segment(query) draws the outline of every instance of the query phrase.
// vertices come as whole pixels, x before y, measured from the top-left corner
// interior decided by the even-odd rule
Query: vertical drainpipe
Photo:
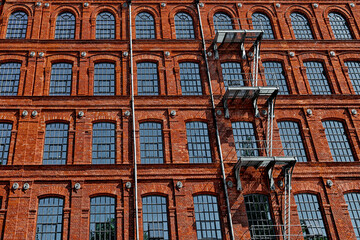
[[[130,66],[131,88],[131,106],[132,114],[131,112],[132,118],[132,126],[133,148],[134,170],[134,197],[135,205],[136,227],[136,240],[139,240],[139,225],[138,206],[138,190],[137,183],[138,185],[137,172],[137,155],[136,142],[135,119],[135,115],[134,94],[134,88],[133,67],[133,58],[132,37],[132,17],[131,4],[131,0],[128,0],[129,14],[129,37],[130,59]]]
[[[203,31],[201,16],[199,5],[199,0],[195,1],[197,8],[198,16],[201,34],[202,40],[203,49],[203,53],[206,65],[209,88],[211,97],[212,111],[216,133],[217,147],[218,145],[219,154],[221,165],[222,178],[225,195],[227,208],[227,212],[230,231],[230,239],[232,240],[236,239],[234,237],[233,225],[232,222],[231,211],[228,193],[226,181],[225,169],[224,164],[222,152],[221,144],[218,127],[216,115],[216,110],[214,100],[210,73],[209,69],[209,65],[207,57],[206,45],[204,36]]]

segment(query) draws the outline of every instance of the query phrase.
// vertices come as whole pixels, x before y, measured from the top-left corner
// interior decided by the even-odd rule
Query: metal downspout
[[[201,34],[202,39],[203,51],[205,62],[206,63],[207,75],[209,86],[210,93],[211,97],[212,109],[213,117],[216,131],[216,135],[217,143],[219,151],[219,155],[221,164],[222,177],[225,194],[226,199],[227,211],[228,218],[230,230],[230,239],[232,240],[236,239],[234,237],[233,225],[232,222],[231,211],[228,193],[226,181],[225,171],[223,157],[222,153],[221,144],[218,128],[216,116],[216,110],[213,96],[213,92],[211,82],[211,78],[210,74],[208,61],[207,56],[206,45],[204,36],[200,11],[199,4],[199,0],[196,0],[196,3],[198,15]]]

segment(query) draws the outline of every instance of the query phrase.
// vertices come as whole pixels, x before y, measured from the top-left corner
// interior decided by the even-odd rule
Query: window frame
[[[76,38],[76,30],[77,16],[72,12],[68,10],[66,10],[61,12],[56,16],[54,32],[54,39],[57,40],[72,40]],[[66,14],[70,14],[72,15],[74,19],[72,19],[65,21],[60,25],[58,24],[60,22],[59,17]],[[73,23],[72,25],[68,22],[72,22]],[[65,28],[60,28],[63,27]]]
[[[94,213],[96,217],[98,215],[105,216],[113,216],[114,222],[111,221],[113,220],[110,220],[110,229],[112,225],[114,226],[114,231],[111,231],[111,228],[110,231],[110,236],[111,236],[115,237],[109,239],[116,239],[117,235],[117,223],[116,202],[116,198],[115,196],[103,195],[98,195],[96,196],[90,197],[90,201],[89,222],[89,237],[91,240],[92,232],[92,224],[95,224],[95,235],[96,233],[96,226],[97,222],[96,222],[91,221]],[[103,212],[95,212],[97,213],[92,212],[92,210],[97,208],[95,207],[100,206],[100,210],[102,209],[101,206],[105,206],[105,213]],[[100,204],[92,205],[94,203],[91,201],[99,199],[100,199]],[[100,227],[104,224],[108,224],[108,220],[107,222],[99,222],[97,223],[100,223]],[[104,198],[106,203],[102,204],[101,205],[102,198]],[[100,233],[104,233],[105,231],[100,230]],[[111,211],[109,210],[113,210],[113,212],[108,212],[106,211]],[[109,236],[109,235],[104,234],[105,236]],[[110,203],[109,205],[108,201],[109,199]],[[99,239],[103,239],[101,236]]]
[[[326,65],[322,60],[313,59],[309,60],[303,61],[303,66],[305,69],[305,76],[311,92],[311,95],[328,96],[332,95],[335,93],[334,92],[331,80],[326,68],[325,69]],[[315,72],[308,72],[309,66],[306,64],[317,65],[319,66],[313,66],[311,67],[311,71],[320,69],[319,67],[323,68],[321,73]],[[309,78],[309,74],[316,75],[322,74],[324,77],[324,79],[316,78]],[[326,82],[327,84],[328,85],[323,84],[322,86],[322,82]],[[319,89],[322,91],[313,91],[317,89]],[[313,83],[317,83],[317,84],[311,84]],[[318,83],[320,82],[320,86]]]
[[[14,61],[10,62],[0,62],[0,74],[1,82],[0,80],[1,85],[0,90],[0,96],[18,96],[19,94],[20,82],[22,83],[21,78],[22,80],[22,62]],[[11,88],[12,90],[11,92],[7,91],[3,91],[4,86],[3,85],[3,79],[6,83],[10,83],[10,86],[5,86],[7,88]]]
[[[215,35],[218,30],[234,30],[236,25],[233,20],[232,15],[228,14],[227,12],[219,11],[217,12],[215,12],[212,17],[212,23],[214,27],[214,29]],[[217,15],[221,15],[226,16],[230,19],[227,19],[227,21],[230,20],[231,24],[231,28],[229,27],[230,25],[227,25],[230,23],[228,22],[224,24],[222,20],[220,25],[216,24],[217,20],[216,22],[215,17]]]
[[[360,61],[359,59],[355,60],[349,59],[351,60],[345,60],[344,63],[345,68],[346,66],[347,72],[347,77],[350,81],[353,90],[356,95],[360,95]],[[349,67],[349,64],[355,65],[359,65],[357,66],[353,66]],[[352,75],[357,75],[353,80]],[[356,83],[358,84],[353,84]],[[351,68],[351,72],[350,70]],[[356,71],[357,69],[357,73]]]
[[[109,40],[116,39],[116,19],[115,15],[111,12],[107,10],[103,10],[98,13],[97,13],[95,21],[96,22],[95,27],[95,39],[98,40]],[[101,15],[104,14],[111,15],[112,17],[112,19],[108,20],[104,19]],[[103,33],[97,33],[102,30],[106,32],[105,34]],[[103,28],[98,28],[98,26],[103,26]],[[97,19],[100,17],[102,17],[102,19]],[[104,35],[109,35],[105,37],[104,36]],[[112,20],[112,24],[111,26],[111,22]]]
[[[74,66],[73,62],[65,61],[60,61],[58,62],[52,62],[51,65],[50,75],[49,90],[49,96],[71,96],[72,94],[73,81],[74,73],[73,68],[74,70]],[[65,87],[58,86],[59,83],[65,83],[63,82],[67,83]],[[59,92],[59,88],[65,88],[65,92]],[[64,72],[60,74],[54,71],[59,71],[59,69]],[[58,77],[61,76],[61,79],[57,79],[56,76]],[[65,69],[64,66],[68,66]],[[56,68],[53,67],[56,66]],[[68,72],[71,71],[71,73]],[[63,65],[62,67],[60,66]]]
[[[274,27],[271,19],[268,14],[260,11],[255,11],[257,12],[253,12],[251,15],[252,26],[254,30],[260,30],[264,31],[263,38],[263,40],[274,40],[276,39],[274,31]],[[265,25],[263,24],[258,24],[254,25],[254,20],[254,14],[259,15],[263,18],[266,18],[268,22],[267,21]],[[256,28],[253,26],[260,26],[260,28]],[[257,15],[255,18],[258,19],[260,18]],[[265,26],[265,28],[262,28],[262,26]],[[259,22],[261,22],[260,20]]]
[[[303,12],[298,11],[294,11],[289,15],[291,31],[295,40],[315,40],[316,38],[315,32],[314,31],[312,22],[309,21],[309,18],[306,13],[305,15]],[[300,22],[299,20],[295,21],[292,19],[292,15],[295,14],[296,14],[302,17],[303,19],[301,20],[306,20],[308,25],[309,29],[304,29],[304,25],[305,26],[306,26],[305,22],[301,22],[304,23],[300,25],[298,24],[294,24],[294,22]],[[303,29],[297,30],[298,31],[310,31],[306,33],[303,32],[297,32],[294,30],[294,26],[298,26],[303,27]],[[308,37],[310,36],[309,33],[311,33],[311,37]],[[305,36],[304,38],[305,34],[307,34],[306,38]]]
[[[157,37],[156,25],[155,18],[153,14],[147,11],[140,11],[142,12],[138,12],[135,16],[135,39],[140,40],[147,40],[156,39]],[[140,26],[140,14],[149,16],[153,19],[151,21],[150,17],[148,20],[145,21],[141,16],[141,22],[142,24]],[[144,27],[148,28],[150,25],[150,29],[144,29],[146,28]]]
[[[285,70],[284,63],[282,60],[267,60],[267,59],[262,61],[262,68],[264,71],[263,76],[264,74],[265,81],[267,86],[276,86],[274,85],[269,84],[269,81],[274,83],[274,79],[269,79],[268,80],[267,75],[271,75],[275,76],[282,75],[284,79],[276,80],[277,87],[279,87],[279,90],[278,95],[287,96],[287,95],[291,95],[289,80],[287,74]],[[266,69],[268,69],[271,67],[265,67],[266,64],[272,64],[271,68],[272,72],[271,73],[267,73]],[[279,69],[278,66],[282,67],[281,68],[281,72],[276,72],[272,69]],[[281,84],[285,82],[285,85]],[[275,67],[274,66],[274,65],[279,65]],[[280,84],[277,83],[281,82],[280,83]]]
[[[10,152],[10,149],[12,145],[12,141],[11,140],[12,136],[13,124],[12,122],[0,122],[0,126],[1,128],[4,124],[4,128],[6,125],[8,129],[0,129],[0,139],[1,145],[0,150],[4,149],[3,151],[0,151],[1,152],[0,165],[8,165]],[[4,137],[6,137],[5,141],[1,139],[5,136],[3,135],[7,135]],[[4,155],[6,155],[6,159],[5,160]],[[7,131],[5,134],[2,132]],[[1,208],[1,204],[0,206]]]
[[[155,121],[145,121],[139,123],[139,138],[140,160],[141,164],[165,164],[165,152],[164,143],[163,125],[161,122]],[[160,134],[156,135],[157,136],[151,135],[145,135],[142,131],[142,130],[147,131],[160,131]],[[147,147],[144,148],[145,145],[150,145],[152,149],[153,148],[155,144],[157,149],[153,150],[153,149],[148,150]],[[153,140],[153,138],[158,138],[155,140],[142,142],[145,140],[141,140],[145,138],[150,138],[150,136]],[[156,157],[151,156],[150,158],[148,155],[149,152],[156,152]],[[144,124],[152,124],[151,128],[143,128],[141,127],[146,125]],[[145,155],[147,157],[141,157],[141,155]],[[161,139],[161,143],[159,143],[159,139]],[[155,125],[157,128],[153,128]]]
[[[12,12],[9,16],[7,20],[5,36],[5,39],[26,39],[28,34],[29,22],[29,14],[25,11],[23,9],[19,9]],[[12,35],[15,33],[13,32],[8,33],[9,29],[11,29],[13,31],[20,28],[9,28],[9,24],[11,24],[17,26],[16,24],[18,20],[18,19],[11,19],[12,16],[19,13],[23,13],[24,15],[22,16],[26,16],[26,23],[27,24],[23,23],[21,25],[21,33],[19,38],[19,36],[17,37],[9,36],[7,35]],[[13,21],[15,20],[15,24],[10,21]],[[25,21],[25,20],[22,19],[21,22]]]
[[[351,209],[352,205],[353,204],[348,204],[356,201],[354,201],[354,195],[356,195],[358,205],[360,205],[360,193],[358,192],[353,191],[349,192],[343,193],[345,201],[347,205],[347,208],[352,225],[354,232],[355,235],[357,239],[360,239],[360,224],[356,224],[360,222],[360,209],[355,209],[357,208]],[[352,201],[349,202],[350,199],[348,198],[349,194],[352,198]],[[353,217],[355,215],[354,212],[357,212],[357,218]],[[354,224],[355,222],[355,226]]]
[[[94,122],[92,125],[92,164],[115,164],[116,162],[116,123],[110,122]],[[106,153],[110,155],[111,156],[107,158],[99,157],[94,158],[94,155],[99,155],[99,153]],[[109,145],[109,150],[107,151],[99,151],[99,147],[101,148],[102,145]],[[109,136],[93,136],[97,133],[102,134],[105,132],[109,132],[107,131],[111,132]],[[103,127],[98,129],[95,127],[99,126]],[[95,140],[98,140],[97,143],[94,143]],[[95,145],[97,150],[98,151],[93,151],[95,150]],[[108,139],[103,140],[105,139],[104,138],[110,138]]]
[[[212,152],[212,148],[210,140],[210,132],[207,123],[202,121],[187,121],[185,125],[187,140],[187,146],[189,159],[189,163],[194,164],[209,164],[213,162]],[[195,127],[201,127],[201,129],[195,129]],[[196,134],[188,134],[192,132],[196,132]],[[206,141],[195,141],[198,140],[202,140],[202,139]],[[205,155],[201,153],[206,152]],[[205,134],[201,135],[201,133],[202,132]],[[199,149],[198,146],[202,146]],[[194,128],[189,129],[193,126]]]
[[[94,69],[93,76],[93,95],[96,96],[112,96],[116,95],[116,63],[111,61],[96,61],[98,62],[94,62],[93,69]],[[109,88],[109,91],[105,92],[106,91],[101,91],[102,88]],[[106,85],[108,82],[109,86],[108,87],[102,85]],[[105,70],[109,71],[105,73],[104,72]],[[110,77],[106,80],[105,77]],[[100,66],[106,66],[101,68],[100,67]],[[98,88],[99,90],[95,90]],[[96,71],[101,71],[99,72]]]
[[[181,40],[192,40],[196,38],[195,33],[194,20],[192,16],[188,12],[182,11],[178,11],[174,16],[174,23],[175,33],[176,39]],[[179,16],[179,15],[186,16],[187,20],[183,22],[187,24],[185,25],[178,25],[180,21],[185,19],[180,17]],[[188,31],[186,32],[184,34],[184,31]],[[179,19],[178,21],[177,16]]]
[[[70,124],[65,122],[48,122],[50,123],[46,123],[45,130],[44,142],[43,146],[42,165],[66,165],[68,160],[69,146],[69,136]],[[63,129],[57,130],[59,129],[51,130],[54,131],[58,132],[61,130],[65,132],[67,134],[61,133],[63,134],[61,137],[63,142],[66,137],[66,144],[64,143],[61,144],[61,148],[60,152],[62,156],[64,152],[65,154],[65,158],[62,157],[54,159],[50,158],[50,154],[53,153],[59,154],[59,152],[57,151],[50,150],[50,148],[51,143],[46,144],[47,139],[47,135],[48,129],[47,131],[48,126],[52,125],[56,125],[54,124],[60,124],[59,126],[65,127],[65,125],[67,129]],[[45,159],[45,152],[49,153],[49,157]],[[49,146],[49,150],[45,151],[48,144]],[[44,163],[44,161],[52,161],[49,163]],[[56,137],[52,137],[53,140]],[[60,163],[57,161],[61,161]],[[58,141],[59,139],[55,140]]]
[[[329,23],[332,37],[336,40],[353,40],[354,38],[354,34],[352,33],[348,19],[342,13],[335,11],[330,11],[327,16],[328,20],[329,18]],[[341,17],[346,28],[340,29],[334,29],[335,26],[339,27],[341,23],[339,24],[340,21],[332,22],[332,20],[336,20],[329,15],[331,14],[338,15],[335,17]],[[338,37],[338,35],[345,35],[344,31],[348,31],[348,36],[346,37]],[[338,30],[344,32],[339,34]]]
[[[190,61],[183,61],[178,63],[179,69],[179,75],[181,91],[181,95],[184,96],[203,96],[204,94],[204,90],[203,83],[201,75],[200,65],[198,62]],[[181,67],[184,66],[186,67]],[[182,74],[185,73],[187,74]]]

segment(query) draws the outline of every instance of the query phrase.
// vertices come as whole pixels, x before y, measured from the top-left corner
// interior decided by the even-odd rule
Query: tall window
[[[358,193],[346,193],[348,194],[344,194],[345,200],[348,206],[348,210],[351,220],[355,234],[357,239],[360,239],[360,194]]]
[[[135,21],[136,35],[136,39],[155,39],[155,24],[154,19],[152,15],[146,12],[140,12],[136,17]]]
[[[10,143],[11,137],[12,124],[8,123],[0,123],[0,165],[6,165],[7,163],[9,152]]]
[[[320,209],[317,196],[313,194],[296,194],[294,196],[299,216],[300,223],[302,227],[303,234],[305,239],[319,239],[326,240],[327,236],[324,224],[322,215]]]
[[[143,212],[143,240],[157,240],[159,239],[164,240],[169,240],[169,228],[168,223],[167,202],[166,197],[158,196],[147,196],[142,198]]]
[[[190,163],[211,163],[212,161],[210,145],[208,131],[208,127],[206,123],[200,122],[187,122],[186,125],[187,138],[189,155]]]
[[[337,40],[341,40],[352,39],[352,36],[347,23],[344,17],[340,14],[333,12],[332,12],[328,14],[328,15],[331,27],[334,35]]]
[[[303,15],[299,13],[295,12],[290,15],[292,28],[296,39],[301,40],[309,40],[313,39],[313,36],[311,28],[307,19],[304,15]]]
[[[150,122],[140,123],[140,142],[141,164],[163,164],[163,146],[162,127],[160,123]]]
[[[94,95],[114,95],[115,93],[115,64],[111,63],[98,63],[94,65]]]
[[[317,95],[329,95],[331,94],[331,90],[324,70],[323,65],[321,62],[304,62],[304,66],[306,67],[306,73],[312,93],[312,94]]]
[[[276,239],[270,236],[275,236],[275,232],[273,227],[273,223],[269,206],[268,197],[264,195],[258,194],[253,194],[249,195],[245,195],[244,197],[246,209],[249,225],[251,235],[255,239]]]
[[[193,21],[190,15],[186,13],[180,12],[175,15],[175,22],[176,38],[179,39],[193,39],[195,38],[194,31]]]
[[[242,74],[242,69],[240,63],[232,62],[226,62],[221,64],[222,72],[225,88],[230,87],[235,87],[244,86],[244,80]]]
[[[194,197],[195,222],[196,226],[197,238],[199,240],[207,239],[218,240],[222,240],[221,226],[218,208],[217,198],[215,196],[207,195],[199,195]]]
[[[115,124],[102,122],[103,123],[97,123],[93,124],[93,128],[92,149],[92,164],[114,164],[115,162],[116,147],[115,140]]]
[[[323,127],[325,128],[325,132],[326,136],[331,152],[333,158],[335,162],[350,162],[354,161],[353,155],[351,149],[348,139],[347,135],[344,128],[343,123],[339,121],[323,121]]]
[[[214,14],[213,18],[215,31],[220,30],[232,30],[233,28],[233,26],[231,18],[227,14],[223,13],[217,13],[215,14]]]
[[[350,61],[346,62],[345,63],[345,64],[348,68],[348,73],[352,84],[355,92],[356,94],[360,94],[360,62]]]
[[[17,11],[17,12],[12,13],[9,18],[7,28],[6,39],[24,39],[26,36],[27,27],[28,21],[28,17],[26,13],[21,11]]]
[[[255,136],[253,125],[251,122],[233,122],[232,125],[233,133],[237,155],[239,157],[253,156],[257,156],[259,155]]]
[[[0,96],[16,96],[18,93],[18,88],[20,76],[20,70],[21,64],[19,63],[4,63],[0,65]]]
[[[285,95],[289,94],[287,83],[282,65],[280,62],[274,62],[270,61],[272,62],[263,62],[264,71],[267,85],[270,86],[275,86],[279,87],[279,95]]]
[[[56,197],[46,197],[48,198],[43,198],[39,200],[37,220],[36,231],[36,239],[45,239],[60,240],[62,239],[63,217],[63,210],[64,200],[60,198]]]
[[[43,158],[43,164],[45,165],[62,164],[66,164],[67,156],[68,133],[68,124],[62,123],[50,123],[46,125],[45,140]]]
[[[299,124],[295,122],[289,121],[281,121],[283,122],[278,122],[278,126],[282,144],[284,151],[285,156],[293,156],[297,157],[297,161],[300,162],[307,162],[306,151],[305,153],[302,137],[300,133]]]
[[[179,64],[180,70],[180,79],[181,83],[182,95],[202,95],[201,79],[199,70],[199,66],[197,63],[185,62],[186,63],[181,63]]]
[[[71,92],[72,76],[72,64],[66,63],[57,63],[52,65],[51,77],[50,84],[50,90],[49,95],[53,96],[56,95],[70,96]]]
[[[59,14],[56,20],[55,35],[55,39],[74,39],[75,37],[75,17],[72,13],[66,12]]]
[[[159,94],[158,79],[158,75],[157,64],[155,63],[148,62],[145,62],[141,63],[137,63],[137,77],[138,91],[138,95],[157,95]]]
[[[115,20],[114,15],[108,12],[101,12],[101,13],[97,15],[96,22],[96,39],[114,39],[115,37]]]
[[[274,39],[274,36],[271,23],[269,18],[265,14],[259,13],[253,13],[252,16],[252,20],[253,28],[256,30],[262,30],[264,31],[263,38],[266,39]]]
[[[91,198],[90,203],[90,240],[94,240],[96,239],[103,240],[107,239],[111,240],[116,239],[116,228],[115,205],[115,198],[106,196],[95,197]]]

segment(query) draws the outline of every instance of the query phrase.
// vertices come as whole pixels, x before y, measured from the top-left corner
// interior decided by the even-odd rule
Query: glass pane
[[[193,21],[190,15],[180,12],[175,15],[175,25],[176,35],[176,39],[194,39],[195,37],[194,32]]]
[[[20,70],[21,64],[19,63],[4,63],[0,65],[0,96],[16,96],[18,93],[18,88],[20,76]]]
[[[332,12],[328,14],[328,15],[331,27],[334,35],[337,40],[341,40],[352,39],[352,36],[346,21],[344,17],[341,15],[337,13]]]
[[[136,39],[155,39],[155,24],[154,19],[152,15],[146,12],[142,12],[137,15],[135,20],[136,32]]]
[[[157,95],[159,94],[158,83],[158,77],[157,64],[155,63],[145,62],[143,63],[137,63],[137,75],[138,91],[138,95]]]
[[[213,18],[215,31],[220,30],[232,30],[233,28],[232,20],[231,19],[227,14],[223,13],[216,13]]]
[[[62,164],[66,164],[67,156],[68,129],[68,124],[60,123],[51,123],[46,125],[45,141],[44,145],[43,160],[43,164],[45,165]]]
[[[107,12],[103,12],[99,14],[98,13],[96,20],[96,39],[115,39],[115,19],[113,15],[111,13]]]
[[[304,62],[304,66],[306,67],[306,72],[312,93],[312,94],[317,95],[330,95],[331,93],[330,87],[326,76],[324,71],[323,64],[320,62]]]
[[[27,14],[21,11],[19,11],[11,14],[9,18],[7,28],[6,39],[24,39],[26,36],[27,26],[28,22],[28,18]]]
[[[279,87],[279,95],[288,95],[289,93],[287,83],[283,69],[282,64],[279,62],[263,62],[264,71],[267,85],[270,86],[275,86]]]
[[[162,127],[160,123],[147,122],[140,124],[140,142],[141,164],[159,164],[163,163],[163,146]]]
[[[50,88],[49,95],[52,96],[60,95],[65,96],[70,96],[71,92],[72,78],[72,64],[66,63],[57,63],[52,65],[51,77],[50,84]]]
[[[72,14],[68,12],[64,12],[66,13],[62,13],[57,17],[56,22],[55,35],[55,39],[74,39],[75,37],[75,16]]]
[[[306,17],[299,13],[298,13],[295,12],[290,15],[291,21],[291,26],[292,24],[294,34],[296,39],[301,40],[309,40],[313,39],[313,35],[308,21]]]
[[[90,240],[116,240],[116,226],[115,203],[115,198],[106,196],[95,197],[91,198],[90,203]]]
[[[167,204],[166,197],[158,196],[148,196],[142,198],[143,210],[143,232],[144,240],[169,240],[168,221]]]
[[[179,64],[180,70],[180,77],[181,83],[182,95],[202,95],[202,90],[200,74],[199,69],[199,65],[196,63],[185,62],[187,63],[181,63]]]
[[[254,131],[253,124],[250,122],[233,122],[232,125],[233,133],[237,155],[240,159],[241,156],[258,156],[259,154]]]
[[[260,13],[253,13],[252,18],[253,28],[256,30],[262,30],[264,31],[263,38],[266,39],[274,39],[274,36],[271,23],[269,18],[264,14]]]
[[[187,122],[186,125],[187,138],[189,155],[190,163],[210,163],[212,162],[210,145],[208,133],[208,128],[206,123],[200,122]]]
[[[0,165],[6,165],[7,163],[9,151],[11,136],[12,124],[6,123],[0,123]]]
[[[346,202],[348,206],[348,210],[351,220],[353,227],[357,240],[360,240],[360,194],[358,193],[348,193],[344,195],[345,199]]]
[[[278,122],[278,126],[282,144],[284,151],[285,156],[296,156],[298,162],[307,162],[307,159],[306,154],[304,149],[303,140],[301,136],[298,123],[289,121],[281,121],[283,122]]]
[[[94,69],[94,95],[114,95],[115,93],[115,65],[111,63],[96,63]]]
[[[240,63],[232,62],[226,62],[221,64],[223,80],[224,80],[224,84],[226,89],[229,87],[235,87],[244,86],[244,80],[242,74],[242,69]]]
[[[111,123],[94,123],[93,126],[92,150],[92,164],[114,164],[115,162],[116,149],[115,146],[115,124]]]
[[[355,92],[356,94],[360,94],[360,62],[356,62],[350,61],[349,62],[345,62],[345,64],[348,68],[348,73],[352,84]]]

